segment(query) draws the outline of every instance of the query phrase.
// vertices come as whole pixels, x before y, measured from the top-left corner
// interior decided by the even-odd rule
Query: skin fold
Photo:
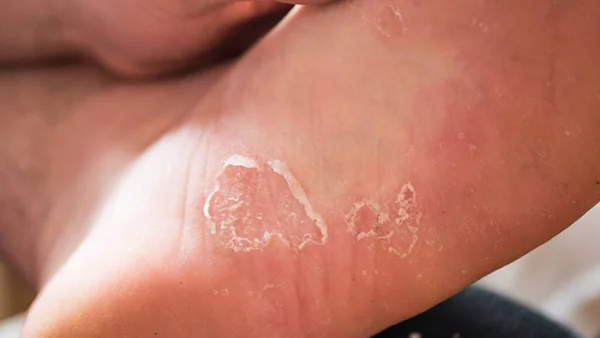
[[[599,27],[600,6],[592,1],[569,2],[543,1],[438,2],[357,0],[336,2],[323,8],[297,7],[281,24],[239,59],[212,69],[156,82],[122,82],[88,66],[75,65],[6,72],[0,78],[2,102],[6,125],[21,127],[22,133],[2,134],[2,145],[35,133],[40,140],[16,151],[2,148],[9,164],[25,153],[31,156],[19,166],[44,175],[36,181],[10,178],[10,193],[24,211],[20,214],[0,213],[10,226],[0,237],[3,251],[42,290],[29,314],[23,333],[25,337],[163,336],[170,337],[225,336],[336,336],[365,337],[417,314],[547,241],[600,201],[600,160],[597,156],[600,100]],[[274,238],[262,250],[234,251],[212,232],[217,213],[205,209],[220,181],[224,191],[240,191],[249,196],[259,196],[255,176],[267,183],[269,201],[289,201],[290,191],[299,187],[310,205],[300,217],[317,214],[328,227],[324,243],[310,243],[300,249]],[[237,166],[240,176],[225,180],[224,164],[234,154],[255,160],[261,171]],[[268,172],[272,161],[285,163],[291,177]],[[281,214],[281,209],[255,204],[265,218]],[[379,215],[351,212],[368,203]],[[35,229],[30,237],[17,236],[17,229]],[[382,236],[359,236],[371,230]]]
[[[281,1],[247,0],[124,0],[93,1],[63,0],[1,0],[0,5],[3,9],[0,18],[2,25],[0,32],[0,64],[28,63],[41,60],[84,57],[98,62],[110,71],[124,77],[153,77],[200,64],[211,63],[220,58],[234,54],[246,48],[248,41],[252,41],[265,30],[257,21],[269,21],[273,15],[280,18],[291,7],[285,3],[324,4],[329,0]]]

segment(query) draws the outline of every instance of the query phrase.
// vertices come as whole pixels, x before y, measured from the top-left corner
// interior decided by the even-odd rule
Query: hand
[[[251,40],[265,31],[264,20],[273,15],[281,17],[291,6],[282,3],[321,4],[331,0],[265,1],[256,0],[244,1],[220,0],[111,0],[103,1],[83,0],[24,0],[20,1],[0,0],[0,23],[0,62],[19,62],[57,57],[84,55],[91,57],[118,74],[129,76],[146,76],[160,74],[203,62],[209,62],[225,54],[240,51]]]

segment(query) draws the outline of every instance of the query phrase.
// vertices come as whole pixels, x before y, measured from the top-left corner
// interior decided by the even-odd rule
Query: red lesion
[[[219,188],[212,196],[209,202],[209,209],[210,220],[214,223],[216,235],[225,243],[233,241],[235,245],[247,249],[262,241],[264,232],[274,223],[264,212],[260,215],[261,211],[259,206],[266,190],[260,172],[255,168],[248,168],[240,166],[227,166],[222,174],[218,176],[217,181]]]
[[[387,220],[384,222],[376,224],[373,228],[376,237],[380,238],[384,238],[389,237],[393,235],[395,231],[395,225],[394,225],[392,220]]]
[[[416,199],[415,191],[411,188],[409,187],[405,187],[407,188],[403,188],[400,194],[400,198],[398,200],[399,203],[408,205],[409,204],[414,203]]]
[[[269,205],[265,205],[265,208],[270,208],[270,212],[276,215],[278,232],[294,247],[299,247],[306,241],[312,239],[317,242],[321,242],[323,235],[320,231],[315,220],[308,216],[305,207],[293,194],[289,187],[287,182],[283,176],[275,172],[270,166],[265,166],[264,171],[270,185],[277,194],[271,195],[272,199],[268,201]]]
[[[354,220],[357,233],[367,233],[378,226],[378,216],[376,212],[372,208],[366,205],[359,208],[354,215]]]
[[[379,241],[383,250],[392,252],[402,257],[406,257],[411,251],[415,243],[420,219],[420,213],[416,201],[417,198],[415,188],[410,184],[405,184],[394,194],[388,195],[385,199],[387,202],[380,204],[371,200],[364,200],[354,204],[353,209],[346,217],[349,227],[349,231],[356,237],[359,242],[363,240],[374,240]]]
[[[251,168],[229,165],[223,171],[217,178],[218,189],[210,198],[208,202],[209,219],[214,225],[214,233],[225,246],[237,250],[260,250],[266,246],[271,238],[279,238],[292,246],[297,248],[311,240],[319,243],[323,236],[314,220],[307,215],[304,205],[297,200],[290,189],[284,177],[275,172],[268,165],[260,168]]]

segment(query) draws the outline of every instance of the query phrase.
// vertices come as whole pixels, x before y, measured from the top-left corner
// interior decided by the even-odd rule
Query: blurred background
[[[571,327],[587,338],[600,338],[600,204],[570,228],[556,238],[514,263],[483,279],[479,284],[502,293],[531,307]],[[0,261],[0,338],[18,338],[20,326],[24,317],[24,313],[33,299],[34,293],[14,271]]]
[[[25,312],[33,299],[34,293],[32,290],[16,272],[7,265],[0,261],[0,338],[18,338],[19,328],[23,319],[23,315],[18,315]]]
[[[483,279],[480,284],[497,291],[523,303],[571,327],[587,338],[600,338],[600,203],[578,221],[574,225],[552,240],[510,265]]]

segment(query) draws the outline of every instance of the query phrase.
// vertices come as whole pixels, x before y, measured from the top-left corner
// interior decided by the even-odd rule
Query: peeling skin
[[[388,38],[404,35],[407,31],[402,13],[399,7],[391,1],[384,4],[380,3],[379,1],[370,3],[369,5],[361,4],[357,4],[357,1],[347,2],[348,6],[360,14],[362,20],[376,29],[383,37]]]
[[[380,33],[384,36],[388,38],[392,38],[392,35],[384,29],[382,25],[381,20],[377,18],[373,18],[368,15],[365,10],[358,6],[352,2],[347,3],[351,8],[355,9],[360,12],[362,20],[374,26],[378,31]]]
[[[271,284],[266,284],[259,293],[260,296],[264,295],[262,294],[270,290],[277,288],[283,288],[279,285]]]
[[[388,4],[388,6],[394,16],[395,16],[399,23],[402,27],[402,35],[406,34],[407,29],[404,23],[404,19],[401,10],[400,12],[400,8],[395,5],[391,4]]]
[[[261,251],[275,238],[292,249],[301,250],[310,244],[317,245],[325,244],[327,240],[327,226],[322,218],[314,209],[303,189],[288,167],[283,162],[276,160],[261,166],[253,159],[239,155],[233,155],[226,160],[222,170],[217,176],[214,189],[205,202],[203,209],[211,233],[223,247],[239,252]]]
[[[390,202],[381,204],[373,199],[365,199],[354,203],[345,217],[348,232],[352,234],[358,242],[368,239],[372,239],[377,240],[385,251],[392,253],[404,259],[411,254],[418,240],[419,225],[421,217],[417,204],[417,197],[415,189],[411,183],[407,183],[400,190],[394,199]]]
[[[300,184],[295,178],[285,163],[276,160],[267,163],[273,170],[275,172],[282,176],[287,181],[288,187],[298,202],[300,202],[304,207],[307,216],[314,220],[321,233],[323,236],[323,241],[326,241],[328,234],[328,229],[322,217],[316,212],[302,188]]]
[[[403,20],[402,15],[399,8],[391,4],[388,4],[388,6],[394,15],[395,16],[396,16],[399,21],[402,22]]]
[[[247,168],[254,168],[258,169],[259,167],[257,163],[257,162],[252,159],[238,155],[233,155],[227,159],[224,165],[224,167],[231,166],[239,166]]]
[[[489,26],[488,24],[477,19],[472,19],[470,26],[475,28],[479,29],[485,33],[486,32],[489,30]]]

